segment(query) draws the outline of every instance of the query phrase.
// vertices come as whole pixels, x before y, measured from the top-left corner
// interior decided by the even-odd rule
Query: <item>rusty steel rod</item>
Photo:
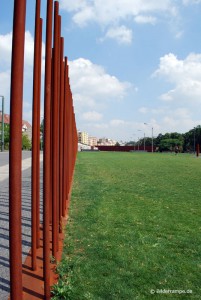
[[[52,52],[51,67],[51,90],[50,109],[50,159],[51,157],[50,173],[51,191],[49,200],[50,212],[49,214],[50,218],[50,224],[52,227],[52,221],[53,211],[52,206],[53,208],[53,186],[52,181],[53,183],[53,107],[54,89],[54,52],[54,48],[52,48]]]
[[[58,136],[58,65],[59,49],[58,40],[59,28],[58,17],[59,5],[58,1],[55,1],[54,6],[54,40],[53,45],[54,43],[53,70],[53,99],[52,108],[53,112],[52,121],[52,163],[52,185],[53,189],[52,202],[52,253],[55,258],[57,257],[58,232],[58,149],[58,141],[59,143]]]
[[[59,126],[60,130],[59,131],[59,140],[60,144],[59,149],[59,163],[60,161],[59,168],[59,173],[60,171],[59,178],[59,192],[60,190],[59,199],[59,229],[61,233],[62,231],[62,220],[63,194],[63,127],[64,107],[64,63],[63,59],[64,53],[64,39],[65,38],[61,37],[60,44],[60,109]]]
[[[14,3],[13,31],[12,50],[11,79],[10,102],[10,131],[9,166],[9,244],[10,266],[10,300],[22,300],[22,247],[21,224],[21,211],[22,207],[21,198],[21,188],[22,184],[21,179],[22,145],[22,113],[23,91],[23,80],[24,58],[25,23],[26,11],[26,0],[15,0]]]
[[[36,236],[37,248],[40,248],[40,112],[41,92],[41,70],[42,50],[42,29],[43,21],[40,17],[40,24],[39,43],[39,53],[38,72],[38,97],[37,102],[38,100],[37,107],[37,178],[36,176],[37,182],[37,195],[36,199],[37,203],[36,212]]]
[[[67,108],[68,110],[67,103],[67,82],[68,72],[67,57],[65,57],[65,63],[64,61],[65,66],[64,75],[64,107],[63,126],[63,201],[62,212],[63,218],[66,214],[66,210],[67,192],[66,194],[67,188],[67,147]]]
[[[38,85],[39,55],[40,49],[39,51],[40,35],[40,6],[41,2],[40,0],[36,0],[35,24],[35,32],[34,55],[34,59],[33,82],[33,97],[32,120],[32,185],[31,189],[32,199],[32,270],[36,270],[37,267],[36,262],[37,237],[37,199],[38,193],[37,188],[38,190],[37,177],[37,144],[38,146],[37,137],[37,123],[38,117],[37,119],[38,110],[37,105],[38,107],[38,92],[39,88]]]
[[[50,237],[49,233],[50,213],[50,202],[49,198],[51,197],[51,182],[50,184],[51,176],[50,178],[51,172],[50,168],[51,164],[51,102],[51,71],[52,49],[52,25],[53,5],[53,1],[49,0],[47,3],[46,31],[46,47],[45,54],[46,52],[45,61],[45,75],[44,98],[44,145],[43,176],[43,265],[44,287],[44,295],[46,300],[50,300]]]
[[[68,65],[68,61],[67,63],[67,67],[66,84],[66,138],[67,142],[66,151],[66,186],[65,190],[66,198],[66,210],[67,208],[68,198],[68,194],[70,183],[69,173],[70,163],[70,154],[69,156],[70,150],[70,146],[69,148],[70,142],[70,125],[69,121],[70,111],[70,98],[69,85],[68,72],[69,70]]]
[[[58,104],[57,102],[58,108],[58,125],[57,129],[58,141],[58,154],[57,159],[58,167],[57,172],[58,179],[57,186],[58,190],[57,207],[57,231],[58,229],[57,236],[58,237],[57,244],[57,250],[58,252],[59,241],[60,223],[60,125],[60,89],[61,63],[60,64],[61,56],[61,17],[59,14],[57,19],[58,25],[58,41],[57,39],[58,47],[58,76],[57,74],[58,82]]]

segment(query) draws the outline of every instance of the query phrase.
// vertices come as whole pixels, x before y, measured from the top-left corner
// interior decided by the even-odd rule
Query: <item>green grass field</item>
[[[58,267],[60,279],[54,290],[54,299],[72,299],[76,300],[89,299],[97,300],[124,299],[201,299],[201,211],[200,207],[201,195],[201,159],[185,154],[136,153],[82,152],[78,154],[76,166],[69,217],[69,221],[66,231],[66,238],[62,263]],[[161,290],[171,290],[172,293],[161,293]],[[192,293],[184,294],[184,292],[192,289]]]

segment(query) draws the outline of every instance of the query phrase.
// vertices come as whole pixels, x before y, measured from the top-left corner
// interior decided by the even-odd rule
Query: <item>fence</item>
[[[42,20],[40,16],[40,0],[36,0],[34,57],[33,78],[32,153],[32,213],[31,234],[32,244],[31,251],[32,271],[37,270],[37,250],[40,246],[40,229],[42,225],[43,237],[43,267],[44,289],[44,299],[50,299],[50,256],[57,258],[59,239],[59,234],[62,230],[62,219],[66,216],[69,200],[77,149],[77,135],[72,96],[69,82],[67,57],[64,58],[64,39],[61,35],[61,17],[59,13],[59,1],[47,0],[46,29],[46,43],[44,97],[44,132],[43,187],[43,219],[41,225],[39,216],[40,204],[40,154],[40,118],[41,68],[42,28]],[[22,207],[21,192],[21,169],[22,155],[21,151],[23,91],[24,50],[25,34],[26,0],[15,0],[14,5],[11,80],[10,107],[10,138],[9,161],[9,218],[10,248],[10,300],[23,300],[22,263],[21,211]]]
[[[139,145],[131,146],[107,146],[101,145],[99,146],[98,144],[97,148],[101,151],[117,151],[122,152],[139,151],[143,151],[152,152],[152,146],[145,146],[145,149],[144,146],[137,146]],[[154,145],[153,150],[154,152],[156,148],[156,147]]]

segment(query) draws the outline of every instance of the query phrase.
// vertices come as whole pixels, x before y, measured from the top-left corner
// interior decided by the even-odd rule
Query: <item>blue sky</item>
[[[92,136],[109,138],[126,141],[136,139],[144,135],[151,136],[151,128],[153,127],[154,137],[160,133],[173,132],[186,132],[201,123],[201,23],[200,19],[201,11],[201,0],[106,0],[60,0],[60,13],[62,17],[62,34],[65,40],[65,55],[69,57],[70,80],[76,114],[77,128],[82,131],[86,131]],[[6,96],[6,112],[9,112],[10,58],[11,54],[13,1],[9,0],[1,0],[0,21],[0,94]],[[35,1],[27,0],[26,39],[24,89],[24,106],[23,111],[24,119],[31,121],[32,99],[32,78]],[[44,54],[46,1],[41,0],[41,15],[44,20],[43,33],[43,66],[44,64]],[[43,105],[43,90],[40,97]],[[41,112],[43,116],[43,106]]]

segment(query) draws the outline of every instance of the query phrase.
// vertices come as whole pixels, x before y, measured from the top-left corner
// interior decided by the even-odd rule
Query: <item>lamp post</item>
[[[152,154],[153,152],[153,125],[152,127]],[[149,124],[148,123],[144,123],[144,125],[148,125],[149,127]]]
[[[2,122],[1,133],[1,152],[5,151],[4,150],[4,96],[1,96],[0,94],[0,96],[2,99],[2,112],[1,110],[2,115],[1,124]]]

